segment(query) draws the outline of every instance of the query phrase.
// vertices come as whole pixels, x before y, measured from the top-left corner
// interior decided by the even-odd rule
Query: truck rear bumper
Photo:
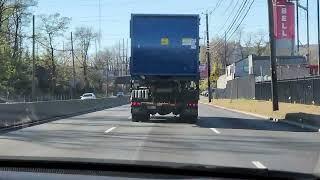
[[[198,115],[198,108],[191,108],[184,106],[186,105],[178,104],[175,105],[171,104],[156,104],[148,103],[144,103],[140,105],[142,106],[136,107],[131,107],[131,113],[136,114],[151,114],[153,115],[159,113],[160,115],[164,115],[172,113],[176,115],[183,113],[183,114],[190,115]]]

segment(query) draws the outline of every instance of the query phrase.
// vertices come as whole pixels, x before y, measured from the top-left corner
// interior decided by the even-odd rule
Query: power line
[[[236,28],[232,33],[228,39],[227,41],[230,40],[230,39],[233,35],[238,29],[242,23],[244,19],[245,19],[251,8],[255,0],[252,0],[251,4],[250,4],[248,9],[247,10],[245,14]]]
[[[50,49],[52,48],[50,47],[42,42],[36,39],[37,42],[44,47],[48,48],[46,49]],[[66,50],[53,48],[52,49],[55,51],[66,52],[68,52],[72,50],[70,49]]]
[[[244,19],[245,19],[251,8],[253,3],[254,3],[254,0],[249,4],[247,4],[247,0],[241,5],[241,6],[238,10],[239,13],[237,13],[234,19],[235,20],[237,21],[233,21],[232,25],[230,25],[227,31],[225,31],[226,33],[230,32],[234,25],[238,22],[237,20],[242,17],[242,19],[241,19],[239,24],[236,27],[231,34],[227,40],[228,41],[230,40],[234,33],[238,30]],[[218,46],[222,41],[221,39],[214,47]],[[247,10],[243,16],[242,15],[244,9],[248,9]],[[219,50],[221,47],[220,45],[220,47]]]
[[[216,5],[213,9],[214,10],[212,10],[208,13],[211,14],[211,15],[215,13],[215,12],[220,6],[223,1],[221,0],[219,0]]]
[[[247,0],[243,1],[240,5],[240,6],[237,11],[235,15],[227,29],[223,34],[228,33],[233,27],[238,20],[239,17],[241,17],[240,15],[242,12],[244,8],[247,4]],[[222,43],[223,40],[222,39],[217,43],[218,44],[214,46],[215,49],[217,45],[221,43]],[[233,12],[234,10],[236,6],[233,8]],[[238,0],[237,3],[239,2]]]
[[[231,11],[231,12],[227,18],[224,23],[223,25],[218,32],[219,35],[220,33],[223,29],[224,29],[227,24],[227,23],[231,17],[233,13],[231,13],[236,11],[235,10],[240,0],[237,0],[236,4],[235,5]]]
[[[231,0],[228,6],[227,7],[225,12],[227,12],[231,6],[233,4],[234,0]]]
[[[242,5],[241,5],[236,14],[231,24],[227,29],[226,33],[228,33],[232,28],[240,16],[240,15],[242,12],[244,8],[247,4],[247,1],[249,0],[244,0],[246,1],[243,1]]]
[[[228,42],[234,34],[238,29],[246,17],[250,10],[255,0],[251,0],[253,1],[250,3],[248,8],[244,15],[240,21],[240,22],[231,34],[227,40]],[[214,47],[214,48],[222,42],[222,40],[220,40]],[[242,15],[238,16],[241,17],[241,16]],[[229,31],[231,30],[230,28]],[[219,50],[221,47],[218,49]]]

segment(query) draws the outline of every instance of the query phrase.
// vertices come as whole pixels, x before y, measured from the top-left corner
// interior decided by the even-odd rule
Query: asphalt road
[[[159,161],[204,164],[240,167],[265,168],[279,170],[304,172],[306,173],[319,172],[320,166],[319,154],[320,150],[320,133],[312,132],[293,126],[281,123],[277,123],[204,105],[199,106],[199,119],[197,124],[191,124],[179,123],[175,117],[156,118],[147,123],[133,123],[130,119],[129,105],[106,110],[69,118],[6,133],[0,134],[0,156],[26,156],[49,157],[96,158],[134,160]]]

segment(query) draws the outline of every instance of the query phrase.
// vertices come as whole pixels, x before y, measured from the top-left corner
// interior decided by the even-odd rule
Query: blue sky
[[[164,13],[173,14],[200,14],[207,10],[212,11],[220,0],[116,0],[101,0],[102,18],[102,22],[101,26],[102,32],[102,47],[112,46],[124,38],[129,38],[129,22],[131,13],[153,13],[160,14]],[[35,15],[44,14],[51,14],[57,12],[64,16],[73,18],[72,19],[70,31],[74,30],[75,27],[84,25],[87,26],[92,26],[97,32],[99,29],[99,13],[98,9],[99,0],[39,0],[38,6],[34,10]],[[249,13],[241,26],[246,33],[254,33],[260,31],[267,33],[268,26],[267,11],[267,0],[255,0]],[[219,7],[210,17],[210,31],[211,37],[216,36],[221,36],[226,28],[229,24],[234,15],[233,13],[225,28],[223,28],[227,18],[232,11],[238,0],[222,0]],[[311,42],[315,43],[317,35],[316,24],[316,0],[310,0],[310,32]],[[201,36],[203,36],[204,26],[205,25],[204,16],[201,16]],[[300,33],[302,42],[305,43],[305,29],[303,26]],[[305,17],[304,13],[300,13],[301,27],[302,25],[302,21],[305,21]],[[239,0],[236,9],[238,8],[243,0]],[[305,4],[305,0],[301,0],[301,4]]]

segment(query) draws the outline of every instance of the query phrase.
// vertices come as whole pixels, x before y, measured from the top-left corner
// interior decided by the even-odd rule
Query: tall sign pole
[[[207,56],[207,60],[208,76],[208,99],[210,103],[212,99],[211,83],[210,81],[211,67],[210,58],[210,54],[209,49],[210,51],[209,36],[209,31],[208,16],[208,12],[206,12],[206,29],[207,45],[207,50],[206,52]]]
[[[318,75],[320,75],[320,17],[319,19],[320,13],[320,9],[319,4],[320,6],[319,0],[317,0],[317,24],[318,28],[317,26],[318,32]]]
[[[269,37],[271,54],[270,55],[271,73],[271,82],[272,100],[272,105],[273,111],[275,111],[279,110],[277,87],[277,81],[276,54],[275,38],[274,27],[274,23],[273,4],[273,0],[267,0],[268,2],[268,8],[269,26]]]
[[[299,37],[299,2],[300,1],[296,0],[296,18],[297,32],[297,38],[296,36],[297,40],[297,53],[299,56],[299,46],[300,42]]]
[[[307,0],[306,10],[307,16],[307,52],[308,50],[307,55],[307,56],[308,60],[307,58],[309,65],[310,63],[310,40],[309,25],[309,0]]]

